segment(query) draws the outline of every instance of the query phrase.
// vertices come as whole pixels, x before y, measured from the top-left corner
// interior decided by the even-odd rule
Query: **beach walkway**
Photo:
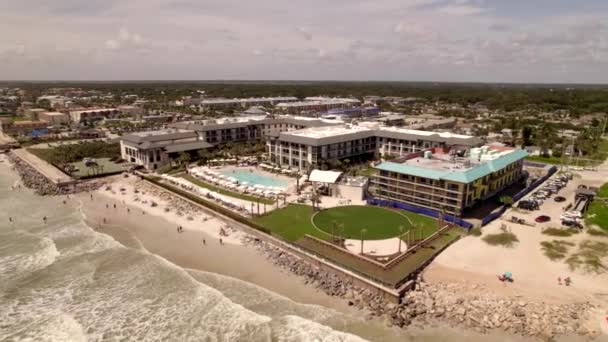
[[[22,149],[14,149],[12,152],[23,161],[30,165],[33,168],[52,182],[57,185],[61,185],[74,183],[75,180],[71,177],[62,172],[54,166],[45,161],[30,153],[26,149],[20,148]]]

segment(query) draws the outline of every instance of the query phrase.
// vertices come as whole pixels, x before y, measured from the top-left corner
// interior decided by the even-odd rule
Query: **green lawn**
[[[260,203],[273,204],[274,200],[266,198],[261,198],[254,196],[252,196],[229,190],[224,189],[203,181],[192,176],[187,174],[182,175],[178,176],[185,179],[197,185],[202,187],[224,195],[236,198],[253,202],[257,202],[259,198]]]
[[[364,224],[368,232],[365,236],[366,240],[382,239],[397,236],[399,224],[404,226],[404,232],[411,228],[410,220],[422,227],[425,237],[436,231],[436,224],[434,219],[424,216],[404,211],[398,212],[376,207],[360,206],[352,206],[332,208],[321,211],[315,217],[315,224],[322,224],[326,233],[314,227],[311,221],[313,211],[310,205],[291,204],[286,207],[273,211],[267,215],[255,218],[254,222],[268,228],[272,233],[280,236],[289,241],[295,241],[308,234],[325,240],[330,238],[332,222],[336,216],[336,222],[343,222],[345,226],[343,236],[356,239],[360,238],[359,222],[368,222]],[[379,227],[378,222],[386,222],[386,226]],[[351,235],[346,233],[347,228]]]
[[[589,206],[588,210],[585,214],[585,225],[596,225],[602,229],[608,232],[608,206],[603,200],[595,199]],[[608,198],[608,182],[600,187],[597,198],[598,197]]]
[[[286,207],[272,211],[270,214],[259,217],[253,219],[254,222],[267,228],[271,231],[273,235],[278,235],[289,241],[296,241],[306,234],[314,236],[318,238],[325,239],[329,238],[329,235],[325,234],[314,227],[310,220],[313,213],[312,207],[307,205],[291,204]]]
[[[436,230],[436,224],[434,219],[412,213],[400,212],[379,207],[365,206],[343,206],[323,210],[314,216],[314,223],[317,227],[330,234],[334,225],[338,226],[343,225],[343,230],[336,230],[334,233],[348,239],[359,239],[361,235],[361,229],[367,229],[363,239],[370,240],[377,240],[391,238],[400,235],[399,227],[401,226],[404,233],[412,229],[414,224],[422,228],[426,237]]]
[[[549,164],[556,164],[567,163],[569,159],[570,158],[565,158],[550,156],[545,157],[541,156],[528,156],[524,159],[531,161],[544,163]]]

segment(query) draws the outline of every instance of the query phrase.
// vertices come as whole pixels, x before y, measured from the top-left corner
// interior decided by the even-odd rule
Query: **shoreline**
[[[110,195],[101,190],[93,194],[95,200],[91,201],[88,193],[77,196],[82,204],[81,209],[85,216],[85,222],[98,232],[108,234],[127,247],[146,250],[151,253],[156,254],[184,268],[216,273],[240,279],[265,288],[298,302],[306,304],[322,305],[344,313],[353,313],[346,303],[337,298],[332,298],[317,290],[303,284],[298,277],[277,267],[254,249],[244,246],[242,241],[244,233],[237,231],[221,237],[223,244],[219,243],[219,232],[223,222],[217,218],[209,218],[204,223],[200,220],[188,220],[186,216],[178,217],[176,213],[160,216],[161,209],[143,208],[125,200],[125,204],[118,200],[120,195]],[[177,228],[180,224],[183,228],[183,233],[178,233]],[[102,223],[105,216],[106,224]],[[112,204],[117,204],[116,210]],[[281,281],[275,281],[280,277]]]
[[[81,210],[85,215],[84,220],[94,229],[111,236],[124,245],[132,248],[143,249],[160,256],[185,269],[199,270],[228,276],[254,284],[284,296],[296,302],[322,306],[344,313],[365,318],[369,325],[380,322],[389,326],[410,326],[399,331],[410,334],[420,327],[450,328],[467,333],[478,333],[485,337],[501,335],[510,339],[524,337],[570,339],[589,341],[600,332],[588,323],[592,307],[582,305],[568,308],[551,307],[543,302],[521,305],[521,301],[505,296],[478,296],[483,286],[459,287],[466,295],[460,297],[457,302],[446,301],[459,285],[455,283],[432,284],[420,279],[416,290],[409,293],[399,305],[388,304],[361,289],[354,288],[331,276],[315,269],[308,264],[275,246],[258,239],[245,239],[246,234],[237,230],[231,232],[222,246],[218,242],[221,220],[207,210],[205,215],[214,217],[208,220],[188,219],[187,212],[179,216],[176,209],[167,213],[158,205],[152,208],[149,203],[127,201],[127,194],[99,189],[93,195],[107,201],[90,200],[89,194],[81,193],[77,195],[82,205]],[[507,320],[510,328],[496,322],[490,315],[479,315],[479,312],[495,312],[499,301],[520,309],[503,311],[502,321]],[[162,204],[169,206],[177,202],[186,202],[174,194],[166,193],[168,202]],[[559,320],[563,312],[568,309],[569,319],[577,324],[573,327],[560,326],[573,322]],[[120,176],[104,179],[113,187],[120,187]],[[464,314],[454,310],[455,305],[473,306],[473,310],[466,309]],[[554,314],[553,320],[539,320],[546,312]],[[176,230],[177,225],[183,225],[185,232],[179,235]],[[333,293],[327,293],[330,287],[341,288]],[[201,242],[204,237],[209,242],[204,247]],[[557,324],[561,327],[553,329],[549,326]],[[104,227],[103,220],[105,216],[108,221]],[[534,330],[527,327],[534,322]],[[138,180],[130,175],[129,180]]]

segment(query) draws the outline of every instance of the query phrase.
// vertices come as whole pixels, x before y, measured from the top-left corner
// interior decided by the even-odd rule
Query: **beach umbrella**
[[[246,181],[241,182],[242,185],[248,185],[250,184]]]

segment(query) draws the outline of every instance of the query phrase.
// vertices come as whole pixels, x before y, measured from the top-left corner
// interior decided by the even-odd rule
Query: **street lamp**
[[[401,251],[401,246],[403,231],[404,227],[403,226],[399,226],[398,229],[400,233],[398,238],[399,242],[398,249],[398,253],[402,252]]]
[[[368,231],[365,228],[363,229],[361,229],[361,253],[359,254],[363,254],[363,240],[364,234]]]

